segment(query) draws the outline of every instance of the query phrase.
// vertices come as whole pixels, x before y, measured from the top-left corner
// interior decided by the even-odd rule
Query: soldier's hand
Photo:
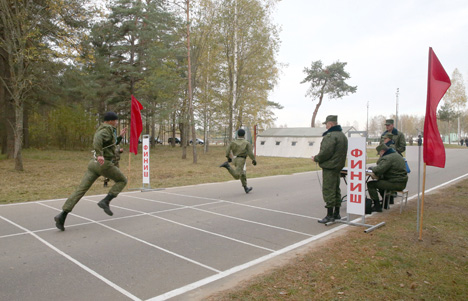
[[[97,160],[100,165],[103,165],[105,160],[104,161],[104,157],[103,156],[99,156],[98,155]]]
[[[232,160],[229,156],[227,159],[227,160],[229,163],[233,161]]]
[[[257,164],[256,160],[252,160],[252,163],[255,167]]]

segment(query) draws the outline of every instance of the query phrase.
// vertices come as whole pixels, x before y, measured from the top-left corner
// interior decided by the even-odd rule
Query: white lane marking
[[[198,231],[206,233],[211,235],[220,237],[225,239],[230,240],[247,245],[257,248],[265,250],[270,252],[274,252],[275,250],[264,247],[243,241],[230,237],[224,235],[198,228],[185,224],[181,223],[165,218],[155,215],[153,214],[157,214],[161,212],[153,213],[145,213],[141,211],[124,207],[120,206],[113,205],[113,207],[117,208],[134,212],[143,213],[140,215],[145,215],[172,223]],[[187,207],[190,208],[195,209],[192,207]],[[183,208],[178,208],[181,209]]]
[[[219,200],[217,201],[222,202],[229,203],[235,205],[248,207],[261,210],[273,212],[278,213],[295,216],[307,218],[309,219],[320,220],[321,218],[312,217],[310,216],[293,213],[285,211],[278,210],[262,207],[244,204],[242,203],[238,203],[221,199],[216,199],[204,197],[186,195],[182,194],[167,192],[160,192],[162,193],[190,198],[204,199],[209,200]]]
[[[81,216],[74,214],[74,215],[83,219],[87,220],[104,227],[115,232],[132,239],[162,251],[179,258],[210,270],[218,273],[220,271],[216,269],[196,261],[184,256],[171,251],[150,243],[146,241],[118,230],[100,222]],[[44,204],[40,204],[42,205],[50,208],[52,209],[59,210],[61,210],[54,207]]]
[[[142,300],[129,292],[98,273],[80,262],[64,252],[54,246],[50,243],[38,236],[38,235],[27,229],[0,215],[0,218],[13,225],[21,229],[29,234],[56,252],[77,265],[81,268],[94,276],[107,284],[124,295],[133,300]]]
[[[299,234],[304,235],[310,237],[315,235],[289,229],[271,225],[253,221],[236,217],[223,214],[214,212],[212,211],[201,209],[194,206],[189,208],[200,211],[208,213],[215,215],[217,215],[228,218],[233,219],[239,220],[244,222],[251,223],[281,230],[285,231]],[[160,201],[144,198],[137,197],[135,196],[131,196],[134,198],[145,200],[153,202],[157,202],[159,203]],[[181,206],[183,205],[179,205],[177,206]]]
[[[296,243],[279,250],[256,259],[241,265],[232,268],[215,275],[213,275],[195,282],[160,295],[146,300],[150,301],[155,301],[166,300],[185,293],[233,274],[251,267],[253,266],[271,259],[277,256],[288,252],[316,240],[347,227],[349,225],[341,225],[329,230],[315,236]],[[358,221],[362,219],[360,218],[355,220]]]

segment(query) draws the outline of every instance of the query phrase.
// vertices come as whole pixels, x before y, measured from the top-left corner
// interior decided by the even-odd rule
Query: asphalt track
[[[255,190],[245,195],[239,181],[207,184],[173,188],[156,191],[123,193],[110,204],[115,216],[109,218],[96,204],[103,196],[85,196],[67,218],[64,233],[56,229],[53,219],[63,205],[64,199],[0,205],[0,300],[166,300],[194,300],[194,291],[253,267],[262,262],[274,261],[279,256],[349,226],[339,225],[325,226],[316,222],[326,214],[320,188],[321,174],[315,171],[291,175],[249,179],[249,183]],[[467,176],[468,149],[448,149],[446,169],[427,167],[426,191],[447,185]],[[410,147],[406,155],[412,171],[408,185],[411,201],[417,199],[417,147]],[[342,182],[343,192],[347,189]],[[342,206],[342,216],[346,212]],[[391,209],[399,210],[396,205]]]

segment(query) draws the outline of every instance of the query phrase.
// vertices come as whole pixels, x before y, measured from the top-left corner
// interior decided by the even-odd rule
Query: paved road
[[[0,300],[146,300],[183,299],[193,290],[268,260],[274,261],[275,257],[348,226],[344,225],[324,226],[316,222],[325,215],[317,171],[293,175],[261,178],[248,180],[255,189],[246,196],[238,181],[172,188],[158,191],[124,193],[112,202],[114,217],[108,217],[95,205],[103,196],[84,197],[66,221],[66,232],[61,232],[54,227],[53,216],[59,212],[64,200],[49,200],[0,206]],[[428,167],[426,190],[466,175],[468,149],[447,150],[447,167],[443,169]],[[417,193],[417,148],[408,151],[408,160],[412,170],[408,187],[412,197]]]

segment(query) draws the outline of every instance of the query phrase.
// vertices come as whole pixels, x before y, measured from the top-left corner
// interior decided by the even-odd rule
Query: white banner
[[[350,214],[365,215],[366,184],[366,137],[348,137],[348,155],[347,192],[347,213]]]
[[[142,148],[142,164],[143,164],[142,168],[143,180],[143,184],[149,184],[150,182],[150,152],[149,135],[143,135]]]

